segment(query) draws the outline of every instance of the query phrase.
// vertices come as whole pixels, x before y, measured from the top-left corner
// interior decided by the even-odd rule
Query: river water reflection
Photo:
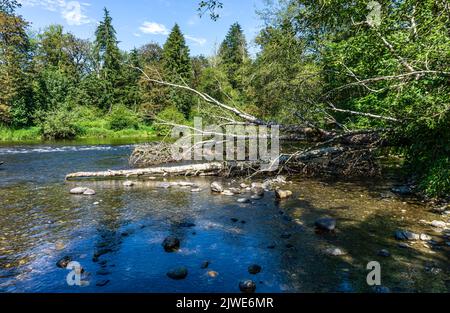
[[[239,280],[252,279],[257,283],[257,292],[367,292],[373,289],[366,284],[366,264],[374,259],[382,265],[382,284],[394,291],[449,292],[449,239],[445,233],[432,228],[420,221],[442,220],[448,222],[448,218],[430,212],[428,207],[412,199],[400,199],[388,193],[393,182],[387,179],[340,182],[298,179],[284,188],[293,191],[293,198],[277,203],[272,192],[267,192],[263,199],[247,204],[236,203],[237,197],[214,195],[209,191],[210,178],[175,178],[168,181],[187,181],[197,183],[202,191],[194,193],[187,187],[157,188],[158,181],[139,181],[131,188],[124,187],[121,181],[102,181],[64,182],[65,173],[76,171],[126,168],[133,145],[62,145],[0,145],[0,160],[6,163],[0,166],[0,292],[238,292]],[[83,278],[90,282],[88,287],[68,286],[66,282],[68,271],[57,267],[55,263],[66,255],[79,262],[85,270]],[[418,241],[410,244],[411,248],[400,248],[392,234],[399,228],[432,235],[436,245]],[[316,218],[330,216],[338,220],[337,232],[331,234],[317,234],[313,226]],[[175,253],[166,253],[160,245],[167,235],[174,235],[181,239],[181,249]],[[175,281],[166,276],[167,271],[178,266],[187,266],[188,274],[185,280]],[[96,190],[96,196],[75,196],[68,193],[74,186],[85,186]],[[325,251],[331,247],[338,247],[348,254],[341,256],[329,256]],[[262,272],[254,276],[247,272],[248,266],[255,263],[262,266]],[[380,249],[390,250],[391,257],[377,256]],[[240,181],[223,180],[224,184],[239,185]],[[207,269],[200,268],[204,261],[211,262]],[[213,270],[217,275],[208,275]]]

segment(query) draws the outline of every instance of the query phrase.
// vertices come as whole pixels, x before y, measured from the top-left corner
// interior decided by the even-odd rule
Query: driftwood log
[[[80,172],[68,174],[65,180],[71,180],[84,178],[99,179],[130,178],[130,177],[141,178],[152,176],[222,176],[226,177],[233,176],[252,176],[260,174],[267,176],[271,174],[275,175],[281,173],[301,173],[308,176],[313,176],[326,174],[351,176],[360,175],[377,175],[378,169],[370,151],[364,150],[357,151],[344,147],[337,147],[325,147],[294,154],[284,154],[279,157],[279,166],[273,171],[263,171],[262,168],[263,163],[259,161],[217,161],[201,163],[181,164],[172,163],[156,166],[126,170],[111,170],[95,172]],[[136,147],[138,151],[142,152],[142,147]]]

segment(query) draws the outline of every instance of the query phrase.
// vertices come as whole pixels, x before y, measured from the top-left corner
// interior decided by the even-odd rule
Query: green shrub
[[[126,129],[138,129],[140,122],[140,117],[134,112],[122,105],[120,105],[115,107],[109,115],[108,118],[109,123],[109,127],[111,130],[118,131]]]
[[[187,123],[183,113],[182,113],[174,106],[170,106],[165,109],[156,115],[156,120],[154,125],[154,129],[157,133],[157,135],[164,136],[170,134],[171,131],[174,126],[162,124],[164,122],[183,125],[186,125]]]
[[[40,125],[42,133],[43,138],[48,139],[74,139],[77,135],[81,134],[81,129],[76,123],[76,117],[74,113],[63,108],[48,113]]]

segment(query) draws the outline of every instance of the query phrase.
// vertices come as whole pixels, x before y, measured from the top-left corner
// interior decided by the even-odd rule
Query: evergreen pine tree
[[[229,31],[221,45],[219,49],[219,65],[223,67],[227,74],[229,80],[234,89],[240,87],[239,71],[244,64],[248,58],[248,54],[246,40],[241,27],[237,22],[231,26]]]
[[[181,84],[189,84],[192,79],[192,67],[189,53],[189,49],[186,44],[185,39],[178,25],[175,24],[163,48],[163,63],[164,73],[168,81]],[[180,111],[188,118],[193,100],[191,95],[186,92],[178,90],[175,91],[171,90],[171,99]]]
[[[108,10],[104,7],[104,19],[99,24],[95,33],[96,37],[95,44],[95,54],[98,78],[102,80],[102,84],[104,88],[104,99],[103,108],[109,108],[110,111],[114,102],[121,102],[121,95],[122,74],[121,61],[122,57],[118,46],[118,42],[116,36],[116,32],[112,24],[112,19]]]

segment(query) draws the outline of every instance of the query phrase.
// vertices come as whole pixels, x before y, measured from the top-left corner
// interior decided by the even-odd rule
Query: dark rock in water
[[[315,226],[318,228],[322,230],[329,231],[333,231],[336,227],[336,220],[332,218],[327,218],[327,217],[325,218],[321,218],[317,220],[316,219]]]
[[[241,224],[246,224],[246,222],[247,221],[243,220],[242,219]]]
[[[405,186],[401,186],[393,187],[391,190],[392,192],[397,194],[400,195],[404,195],[404,196],[412,194],[412,188],[409,186],[403,185]]]
[[[196,226],[196,224],[188,222],[181,222],[183,223],[179,223],[178,226],[178,227],[185,228],[191,228]]]
[[[391,256],[390,252],[386,249],[383,249],[378,252],[378,256],[386,257],[390,257]]]
[[[295,245],[290,244],[286,244],[286,248],[290,249],[295,247],[293,246]]]
[[[168,273],[167,271],[167,276],[172,279],[176,280],[180,280],[186,278],[187,274],[188,276],[188,271],[186,267],[180,267],[169,271]]]
[[[404,242],[398,244],[398,246],[399,248],[403,248],[406,249],[411,247],[406,243],[402,243]]]
[[[180,240],[177,238],[173,236],[170,236],[165,238],[162,244],[165,251],[168,252],[174,252],[178,250],[180,246]]]
[[[96,282],[96,286],[102,287],[106,285],[111,281],[109,280],[100,280]]]
[[[283,239],[289,239],[292,235],[288,233],[283,233],[280,237]]]
[[[241,292],[246,293],[254,293],[256,290],[256,283],[251,280],[247,280],[245,281],[241,281],[239,284],[239,288]]]
[[[236,218],[231,218],[230,220],[234,223],[238,222],[240,220]]]
[[[372,289],[374,293],[390,293],[391,291],[388,287],[382,286],[374,286]]]
[[[261,272],[262,268],[260,265],[255,264],[248,266],[248,272],[251,274],[257,274]]]
[[[108,248],[105,248],[97,250],[94,254],[94,258],[99,258],[101,256],[109,253],[112,252],[112,249]]]
[[[420,235],[416,234],[406,230],[397,230],[394,235],[397,240],[402,240],[415,241],[420,239]]]
[[[112,273],[110,272],[109,271],[105,269],[102,269],[98,271],[95,273],[98,275],[104,276],[109,275]]]
[[[57,267],[62,268],[66,268],[69,263],[72,262],[72,258],[69,256],[65,256],[56,263]]]
[[[275,249],[276,247],[276,245],[270,245],[266,247],[269,249]]]
[[[203,263],[202,261],[201,268],[204,269],[208,268],[208,267],[210,263],[209,261],[204,261]]]

